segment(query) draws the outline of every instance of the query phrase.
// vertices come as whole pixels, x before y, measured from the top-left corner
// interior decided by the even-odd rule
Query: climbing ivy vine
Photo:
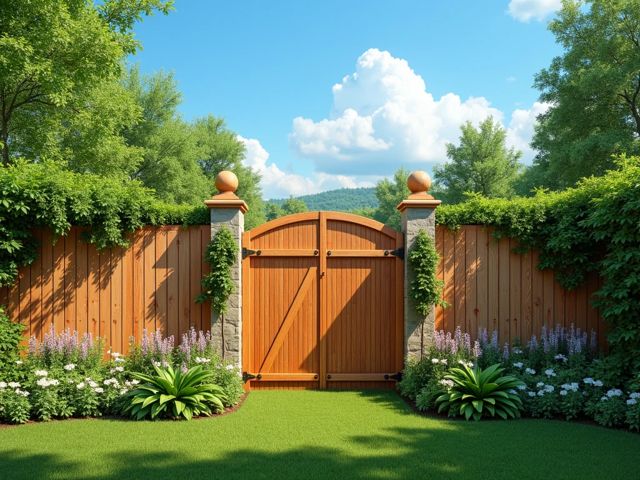
[[[436,272],[439,260],[440,259],[435,247],[434,241],[424,230],[420,230],[417,235],[411,248],[408,255],[409,262],[414,272],[413,279],[411,283],[411,295],[415,302],[416,309],[423,317],[427,316],[434,305],[447,306],[446,302],[442,299],[442,293],[444,282],[437,278]]]
[[[227,301],[229,297],[233,292],[235,287],[231,274],[231,269],[237,260],[238,252],[238,247],[230,230],[223,226],[214,236],[207,248],[205,255],[205,259],[210,266],[211,271],[203,277],[202,282],[203,292],[195,299],[200,303],[210,300],[211,302],[212,311],[217,314],[222,315],[227,311]]]

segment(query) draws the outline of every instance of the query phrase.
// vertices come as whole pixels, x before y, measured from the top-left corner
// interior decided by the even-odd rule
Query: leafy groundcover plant
[[[213,376],[212,372],[207,372],[200,366],[193,367],[184,372],[180,369],[175,370],[170,366],[163,368],[154,365],[156,375],[152,376],[140,373],[132,373],[135,378],[145,383],[139,385],[125,395],[123,413],[128,415],[137,420],[163,418],[185,419],[189,420],[194,416],[207,415],[224,410],[224,390],[220,387],[208,382]]]
[[[477,367],[473,368],[465,362],[458,368],[452,368],[441,382],[444,392],[436,398],[435,403],[439,413],[448,412],[449,416],[455,416],[464,415],[465,419],[480,420],[483,416],[500,417],[504,419],[520,417],[522,402],[515,389],[524,384],[515,377],[502,375],[505,369],[495,364],[483,370]]]

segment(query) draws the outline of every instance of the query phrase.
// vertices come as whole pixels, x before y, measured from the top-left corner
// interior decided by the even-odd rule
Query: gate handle
[[[315,249],[313,253],[315,257],[316,256],[319,255],[319,250]]]

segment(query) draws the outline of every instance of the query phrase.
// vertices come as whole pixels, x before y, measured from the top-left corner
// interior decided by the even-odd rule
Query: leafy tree
[[[98,5],[89,0],[34,0],[27,2],[0,2],[0,134],[2,163],[6,164],[15,156],[41,157],[47,154],[62,157],[73,144],[73,138],[94,139],[96,145],[107,145],[114,142],[110,135],[117,126],[112,124],[110,128],[93,130],[87,120],[92,120],[99,105],[108,109],[100,116],[105,119],[120,105],[120,97],[110,98],[104,90],[96,98],[95,91],[119,78],[124,57],[135,52],[139,46],[133,36],[132,29],[136,21],[156,10],[167,13],[171,7],[171,0],[106,0]],[[130,113],[126,111],[109,120],[116,124]],[[107,132],[106,144],[100,137]],[[82,136],[83,129],[92,134]],[[118,151],[123,145],[117,144]],[[113,83],[105,89],[113,88]]]
[[[373,218],[397,230],[401,230],[401,217],[396,207],[401,202],[406,199],[410,192],[406,184],[409,172],[403,168],[399,168],[394,175],[393,180],[385,179],[381,180],[376,186],[376,194],[379,204],[373,214]]]
[[[535,86],[541,90],[541,100],[552,104],[549,110],[541,116],[532,145],[540,152],[526,175],[529,179],[526,187],[539,184],[553,188],[561,188],[572,185],[581,177],[602,174],[614,165],[613,154],[624,152],[632,154],[639,152],[640,122],[640,10],[637,0],[590,0],[586,2],[565,1],[556,19],[550,22],[549,28],[564,49],[563,54],[553,59],[551,65],[536,76]]]
[[[487,197],[510,197],[514,192],[514,185],[520,173],[521,165],[518,161],[522,153],[506,147],[506,132],[499,124],[489,117],[480,124],[477,130],[469,121],[461,127],[460,145],[447,144],[447,155],[451,161],[441,166],[434,167],[434,176],[439,194],[439,198],[448,203],[455,203],[463,201],[467,192],[479,193]]]
[[[290,197],[280,204],[269,202],[266,208],[266,216],[269,221],[279,217],[292,214],[305,212],[308,211],[308,207],[304,201],[298,198]]]

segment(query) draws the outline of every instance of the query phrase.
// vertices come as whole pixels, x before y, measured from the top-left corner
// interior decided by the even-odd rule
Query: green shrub
[[[25,423],[30,419],[31,405],[29,401],[29,392],[21,389],[19,384],[17,385],[8,386],[5,382],[0,382],[0,421],[7,423],[18,424]]]
[[[192,367],[183,374],[180,369],[175,370],[170,366],[165,369],[155,367],[156,376],[147,375],[140,373],[132,373],[134,377],[145,383],[138,386],[126,394],[126,405],[122,412],[137,420],[148,418],[153,419],[165,417],[170,417],[176,419],[183,418],[189,420],[194,416],[205,415],[222,411],[224,407],[223,400],[223,390],[218,386],[207,382],[211,381],[212,373],[205,371],[201,366]]]
[[[518,418],[522,409],[522,402],[515,389],[522,385],[521,381],[512,376],[502,376],[504,370],[498,363],[483,370],[463,365],[459,368],[452,368],[442,381],[444,392],[434,400],[439,413],[448,412],[449,416],[455,416],[464,415],[466,420],[473,419],[478,420],[485,416],[495,417],[496,415],[504,419],[511,418]]]
[[[4,309],[0,306],[0,378],[2,378],[3,374],[15,366],[15,362],[19,360],[19,347],[22,337],[24,326],[17,322],[13,322],[5,313]]]

